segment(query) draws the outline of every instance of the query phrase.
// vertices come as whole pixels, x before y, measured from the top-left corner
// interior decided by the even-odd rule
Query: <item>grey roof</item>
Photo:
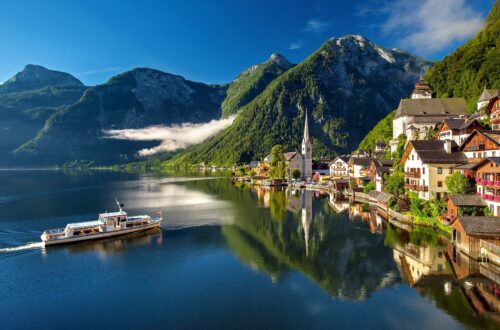
[[[407,124],[409,125],[414,124],[431,124],[436,125],[440,123],[444,120],[449,119],[449,117],[447,116],[420,116],[418,117],[412,117],[408,120]]]
[[[466,122],[465,118],[452,118],[450,119],[444,119],[443,122],[452,130],[459,130]]]
[[[299,153],[297,152],[288,152],[284,153],[284,156],[286,161],[290,161],[292,159]]]
[[[481,196],[475,195],[450,195],[449,198],[453,203],[454,205],[459,206],[474,206],[483,207],[487,206],[486,202],[483,200]]]
[[[432,98],[428,99],[401,99],[395,118],[398,118],[402,116],[452,116],[467,115],[467,108],[465,99],[461,98]]]
[[[455,169],[467,170],[471,170],[475,169],[475,167],[480,163],[466,163],[468,164],[464,164],[456,166]]]
[[[473,118],[471,117],[463,123],[459,128],[459,129],[463,129],[467,128],[473,124],[476,123],[482,127],[484,127],[481,123],[476,120],[476,118]]]
[[[493,217],[471,216],[462,216],[458,219],[467,234],[472,235],[485,235],[500,236],[500,217]]]
[[[351,157],[351,159],[354,165],[359,165],[364,167],[368,167],[375,158],[369,157]]]
[[[484,89],[478,101],[478,102],[487,101],[488,101],[495,97],[498,97],[500,93],[500,89],[496,88],[497,89]]]
[[[464,164],[468,163],[468,160],[464,153],[455,151],[457,147],[456,143],[452,141],[452,152],[449,153],[445,151],[444,146],[445,141],[439,140],[412,140],[410,142],[418,155],[421,159],[423,163],[440,164]]]

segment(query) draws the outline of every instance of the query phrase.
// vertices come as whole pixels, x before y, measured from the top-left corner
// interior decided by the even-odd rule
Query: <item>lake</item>
[[[308,191],[275,191],[233,185],[228,178],[193,176],[144,175],[101,171],[0,171],[0,323],[4,329],[63,328],[81,329],[96,328],[167,328],[184,329],[215,328],[320,329],[334,328],[421,329],[498,328],[499,285],[495,281],[498,277],[438,239],[433,230],[420,228],[409,233],[385,222],[376,211],[366,206],[334,201],[331,195]],[[152,214],[161,210],[165,219],[160,230],[118,238],[58,247],[40,248],[40,234],[45,229],[64,227],[67,223],[95,219],[98,212],[116,210],[115,197],[123,202],[129,214]]]

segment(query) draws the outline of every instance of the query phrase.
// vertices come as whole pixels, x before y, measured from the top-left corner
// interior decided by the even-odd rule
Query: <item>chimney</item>
[[[444,148],[447,153],[451,153],[451,140],[445,140],[444,143]]]

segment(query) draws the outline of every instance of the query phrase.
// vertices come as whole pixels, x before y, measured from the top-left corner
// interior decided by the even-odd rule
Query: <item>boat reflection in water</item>
[[[163,236],[161,228],[154,228],[146,231],[134,233],[124,236],[93,241],[85,241],[77,243],[71,245],[51,247],[50,249],[43,249],[43,254],[50,255],[51,251],[58,252],[64,250],[71,254],[76,253],[96,252],[103,256],[111,255],[117,253],[121,253],[131,248],[148,245],[163,245]]]
[[[468,327],[495,328],[499,313],[499,282],[498,271],[490,265],[481,265],[456,251],[446,242],[438,237],[433,229],[416,227],[410,232],[397,227],[386,221],[376,209],[366,204],[350,204],[331,195],[301,190],[284,189],[280,191],[252,187],[259,208],[253,211],[247,209],[243,212],[257,212],[252,216],[242,216],[237,219],[234,226],[225,226],[222,230],[229,246],[240,259],[254,269],[268,273],[274,281],[278,281],[290,271],[300,271],[316,282],[333,297],[344,300],[359,301],[365,300],[378,290],[398,284],[404,283],[422,295],[434,301],[436,306]],[[270,217],[259,214],[263,209],[268,210]]]

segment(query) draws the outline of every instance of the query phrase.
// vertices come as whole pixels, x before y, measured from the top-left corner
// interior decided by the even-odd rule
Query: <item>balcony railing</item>
[[[404,174],[406,177],[413,178],[420,178],[421,175],[419,171],[411,171],[407,172],[404,172]]]
[[[500,195],[481,194],[481,197],[485,200],[491,201],[500,202]]]
[[[427,186],[417,185],[416,188],[417,191],[428,191],[428,187]]]
[[[406,189],[417,191],[428,191],[428,186],[419,185],[411,184],[405,184],[404,187]]]

